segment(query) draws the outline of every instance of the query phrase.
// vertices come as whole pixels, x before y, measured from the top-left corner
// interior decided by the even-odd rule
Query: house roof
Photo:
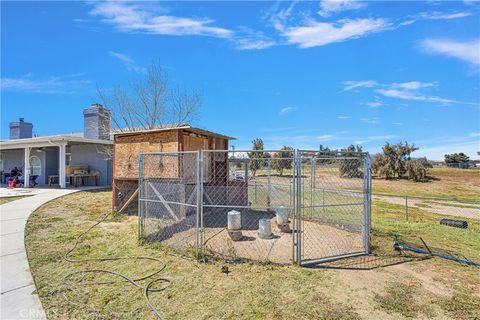
[[[40,136],[29,138],[6,140],[0,141],[0,150],[15,149],[30,147],[36,147],[55,146],[62,143],[77,144],[95,144],[112,145],[114,141],[110,140],[89,139],[83,137],[83,132],[73,133],[50,135]],[[183,130],[202,135],[231,140],[237,139],[236,138],[224,135],[206,130],[190,126],[188,123],[183,125],[164,125],[164,126],[152,129],[142,129],[140,128],[127,131],[124,129],[111,129],[111,136],[119,136],[134,135],[144,133],[156,132],[174,130]]]
[[[196,133],[202,135],[231,140],[236,140],[235,137],[228,136],[210,131],[204,129],[193,127],[188,124],[184,124],[180,125],[166,125],[161,127],[150,129],[141,129],[141,128],[125,131],[117,129],[118,130],[113,130],[113,136],[124,136],[140,134],[145,133],[150,133],[166,131],[177,130],[183,130],[189,132]]]
[[[0,150],[15,149],[19,148],[32,147],[56,146],[62,143],[79,144],[95,144],[112,145],[114,141],[108,140],[89,139],[83,137],[83,133],[71,133],[69,134],[64,134],[50,135],[40,136],[29,138],[6,140],[0,141]]]

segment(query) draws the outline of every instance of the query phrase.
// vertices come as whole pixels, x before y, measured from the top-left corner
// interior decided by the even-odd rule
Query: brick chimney
[[[84,109],[83,113],[84,115],[84,138],[92,139],[105,140],[110,140],[110,111],[102,105],[98,103],[94,103],[88,108]]]
[[[19,122],[12,122],[9,124],[10,132],[10,136],[9,136],[11,140],[16,139],[32,138],[32,134],[33,124],[28,122],[24,122],[24,118],[19,118]]]

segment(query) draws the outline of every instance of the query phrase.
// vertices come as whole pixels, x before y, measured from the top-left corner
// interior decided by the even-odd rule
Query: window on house
[[[71,163],[71,153],[66,153],[66,164],[68,167]]]
[[[37,156],[31,156],[30,159],[31,176],[32,175],[41,175],[41,162],[39,157]]]

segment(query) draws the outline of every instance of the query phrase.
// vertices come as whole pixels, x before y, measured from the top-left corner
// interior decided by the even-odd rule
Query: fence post
[[[204,174],[204,155],[203,150],[198,150],[197,155],[197,209],[196,234],[197,232],[196,254],[197,258],[201,256],[203,247],[203,196],[204,192],[203,188]]]
[[[313,205],[313,181],[315,178],[315,158],[312,158],[311,162],[310,175],[310,218],[313,219],[313,213],[314,212]]]
[[[139,241],[142,238],[143,234],[143,222],[144,224],[143,217],[142,208],[143,188],[143,159],[144,155],[140,153],[139,158],[139,175],[138,186],[139,190],[138,197],[138,216],[139,220],[138,231],[138,237]]]
[[[405,196],[405,217],[407,224],[408,222],[408,198],[409,197]]]
[[[370,243],[371,221],[371,162],[370,155],[367,153],[364,157],[364,231],[363,229],[364,237],[364,249],[366,253],[370,253]]]
[[[301,152],[297,152],[297,158],[296,156],[297,166],[297,170],[296,174],[297,186],[296,195],[297,199],[296,203],[297,219],[297,233],[296,231],[297,237],[297,262],[300,266],[302,262],[302,206],[301,202],[302,188],[302,183],[301,179],[302,175],[301,170],[301,163],[302,159],[301,156]]]
[[[295,151],[294,149],[293,154],[292,176],[290,191],[291,189],[290,199],[292,214],[292,247],[291,245],[292,251],[292,262],[295,263],[296,261],[296,230],[297,232],[296,223],[296,211],[295,198],[296,168],[296,149]]]
[[[200,213],[202,205],[201,200],[201,192],[200,183],[201,185],[200,176],[200,169],[201,165],[200,154],[200,149],[196,154],[197,159],[196,164],[196,198],[197,202],[196,217],[196,225],[195,236],[196,234],[195,243],[195,255],[197,259],[199,258],[200,244],[199,227],[200,221]]]
[[[268,179],[268,184],[267,201],[267,207],[270,207],[271,205],[271,160],[269,157],[267,161]]]

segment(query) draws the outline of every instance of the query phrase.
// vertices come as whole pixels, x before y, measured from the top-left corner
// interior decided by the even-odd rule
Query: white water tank
[[[259,226],[258,235],[261,239],[262,238],[268,239],[272,237],[271,224],[271,220],[269,219],[260,219],[259,222]]]
[[[285,206],[281,206],[276,208],[276,218],[277,224],[284,224],[288,223],[288,219],[289,213],[288,208],[283,207]]]
[[[241,225],[241,214],[239,211],[233,210],[231,211],[229,211],[227,215],[228,217],[228,222],[227,220],[229,230],[240,230],[242,226]]]

